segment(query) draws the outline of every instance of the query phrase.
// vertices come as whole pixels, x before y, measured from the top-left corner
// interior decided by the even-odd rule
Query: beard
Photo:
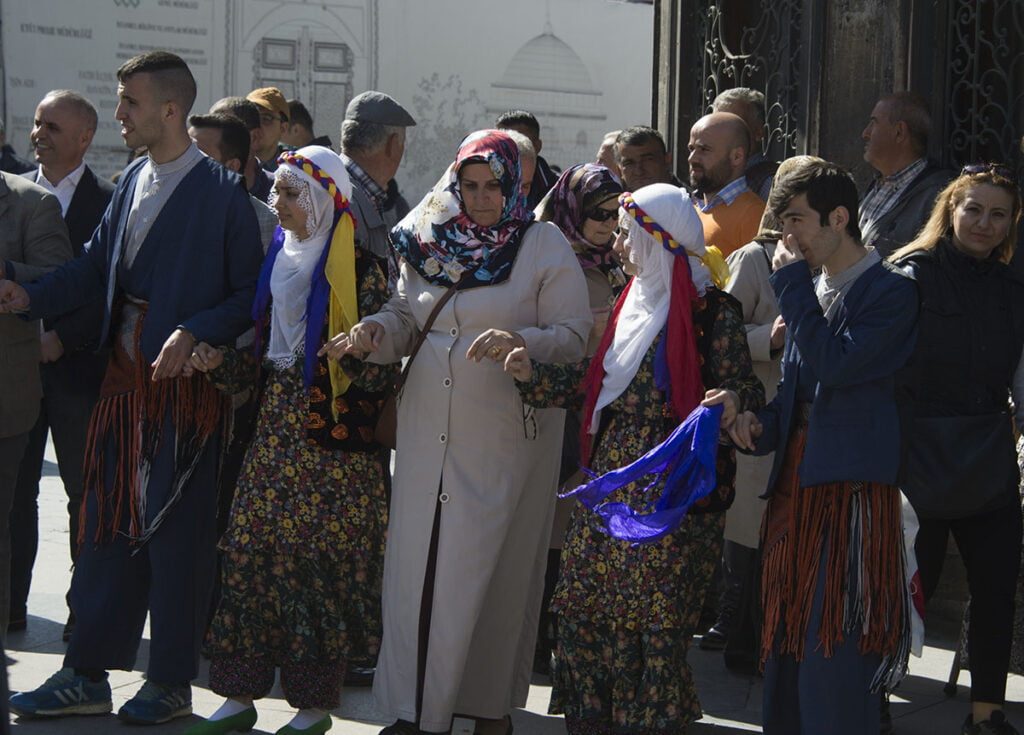
[[[715,193],[724,187],[731,179],[731,168],[728,161],[724,158],[709,168],[704,168],[690,171],[690,183],[693,188],[703,193]]]

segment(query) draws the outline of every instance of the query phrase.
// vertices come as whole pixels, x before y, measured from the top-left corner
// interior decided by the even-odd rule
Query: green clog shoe
[[[250,732],[257,722],[257,712],[255,707],[251,707],[228,717],[216,720],[207,720],[195,724],[184,731],[183,735],[222,735],[235,732]]]
[[[276,731],[276,735],[322,735],[331,729],[332,725],[331,715],[327,714],[324,718],[304,729],[300,729],[287,725]]]

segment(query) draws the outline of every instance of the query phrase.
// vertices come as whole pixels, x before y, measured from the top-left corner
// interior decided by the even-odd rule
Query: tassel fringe
[[[803,427],[790,439],[786,462],[767,510],[763,534],[762,596],[765,616],[761,649],[761,667],[772,653],[803,659],[820,567],[825,564],[821,619],[817,633],[818,649],[830,658],[849,635],[859,633],[859,649],[862,654],[879,654],[883,660],[872,682],[873,691],[893,687],[905,676],[911,643],[911,601],[906,583],[899,488],[880,484],[853,482],[799,488],[796,474],[804,449]]]

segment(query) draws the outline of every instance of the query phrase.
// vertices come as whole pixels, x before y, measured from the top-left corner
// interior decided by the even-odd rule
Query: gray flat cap
[[[393,97],[378,91],[367,91],[358,95],[351,100],[346,109],[345,120],[374,123],[385,125],[407,127],[417,125],[414,119]]]

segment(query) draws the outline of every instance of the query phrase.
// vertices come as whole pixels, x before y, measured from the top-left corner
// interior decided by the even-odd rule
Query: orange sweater
[[[720,203],[705,213],[697,206],[696,211],[702,222],[705,242],[707,246],[716,245],[725,257],[753,240],[758,231],[766,203],[751,191],[745,191],[735,198],[731,204]]]

